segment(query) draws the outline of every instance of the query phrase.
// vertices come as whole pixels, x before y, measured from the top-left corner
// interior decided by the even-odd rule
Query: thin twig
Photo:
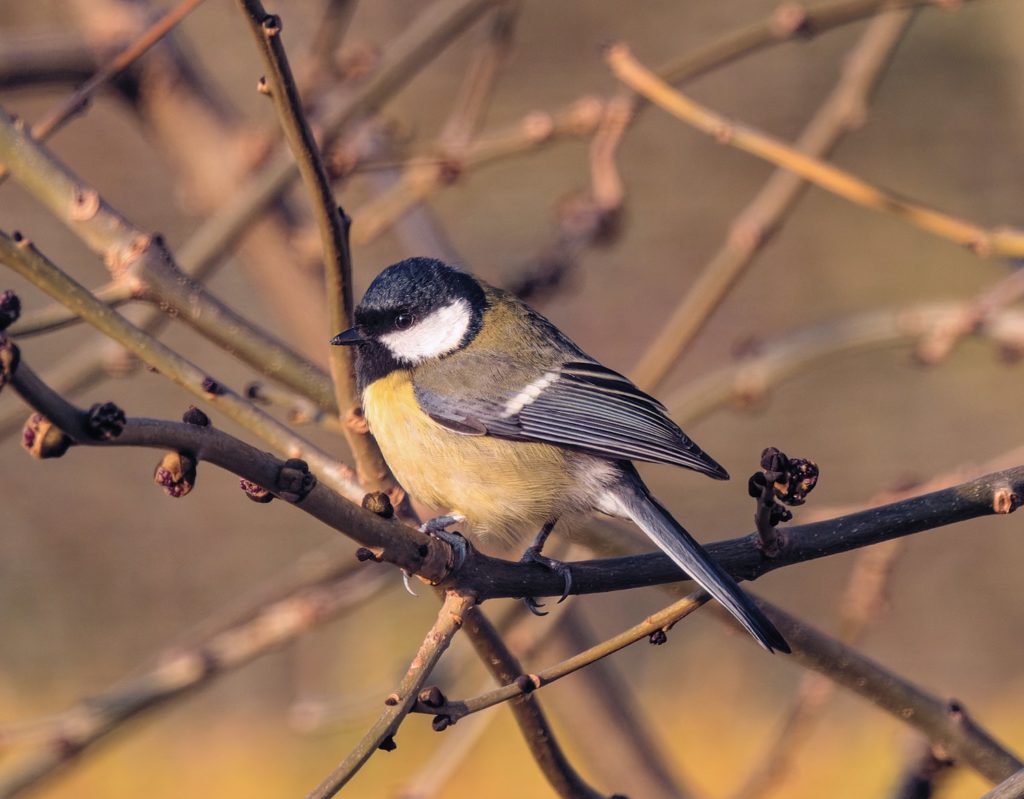
[[[97,437],[91,427],[89,413],[70,404],[41,381],[22,358],[10,379],[13,386],[25,401],[51,421],[75,443],[83,446],[146,447],[185,453],[195,460],[209,462],[269,491],[365,547],[358,555],[363,560],[383,560],[437,583],[449,574],[452,554],[450,545],[396,520],[386,520],[355,503],[304,469],[304,462],[280,459],[213,427],[141,418],[127,417],[119,434],[111,437]]]
[[[1024,768],[1009,777],[983,796],[981,799],[1024,799]]]
[[[624,44],[614,44],[606,53],[607,63],[619,79],[673,115],[716,139],[791,171],[814,184],[863,207],[892,215],[924,230],[957,243],[979,256],[1024,256],[1024,232],[1008,226],[989,229],[890,193],[830,164],[802,153],[781,140],[748,126],[733,122],[681,94],[637,61]]]
[[[407,211],[442,186],[450,184],[467,170],[477,164],[479,156],[471,157],[475,134],[485,115],[502,65],[507,57],[519,10],[519,1],[503,3],[495,9],[485,39],[475,52],[448,118],[428,157],[409,159],[394,185],[356,213],[352,236],[357,243],[364,244],[371,242],[388,229]]]
[[[324,258],[327,304],[332,332],[325,334],[325,342],[333,335],[350,327],[352,323],[352,298],[351,255],[348,237],[349,221],[336,203],[318,147],[302,109],[302,103],[289,65],[282,38],[280,18],[267,14],[259,0],[239,0],[269,73],[269,85],[272,98],[307,192],[311,200],[320,235]],[[344,433],[355,461],[359,482],[369,490],[391,490],[396,485],[375,442],[367,430],[346,423]],[[348,419],[356,413],[358,401],[352,353],[348,347],[329,347],[329,360],[335,401],[340,418]]]
[[[796,691],[796,698],[763,755],[741,785],[732,795],[736,799],[759,799],[774,790],[789,771],[801,745],[805,742],[813,727],[835,694],[838,686],[826,674],[807,670],[802,676]],[[848,578],[844,595],[840,602],[840,615],[836,637],[849,646],[856,645],[883,610],[888,586],[896,561],[905,548],[903,538],[860,551]]]
[[[89,698],[59,715],[9,731],[0,727],[0,753],[11,743],[36,745],[39,749],[7,772],[0,784],[0,796],[13,797],[38,784],[83,754],[107,735],[143,713],[199,689],[258,658],[276,650],[309,631],[363,604],[388,583],[383,574],[372,574],[364,570],[355,571],[357,565],[348,557],[300,575],[279,598],[253,606],[233,622],[186,647],[169,649],[151,670]]]
[[[365,493],[351,469],[297,435],[287,427],[136,326],[97,299],[39,252],[26,238],[10,238],[0,231],[0,260],[46,293],[73,308],[93,326],[119,343],[146,363],[203,401],[211,404],[244,427],[270,443],[280,452],[291,458],[306,458],[314,468],[318,477],[355,502],[359,502]]]
[[[573,736],[568,740],[599,784],[618,785],[623,775],[629,775],[628,795],[650,799],[690,799],[695,793],[676,775],[679,752],[666,751],[664,738],[650,721],[658,715],[657,710],[648,713],[636,692],[647,688],[637,682],[635,672],[621,668],[611,659],[600,659],[560,685],[558,696],[552,697],[554,712],[562,710],[571,716],[573,730],[587,730],[589,734]],[[595,644],[600,638],[587,621],[584,605],[578,604],[561,613],[561,633],[553,637],[545,652],[549,658],[564,659]],[[476,715],[460,723],[476,720]]]
[[[387,708],[350,754],[312,791],[307,795],[307,799],[328,799],[336,794],[358,771],[379,748],[394,749],[393,736],[416,702],[420,690],[474,605],[473,595],[450,591],[445,594],[445,599],[434,625],[428,633],[397,689],[386,701]]]
[[[695,611],[711,598],[703,590],[698,590],[618,634],[582,651],[574,656],[536,673],[524,676],[520,670],[503,680],[501,686],[469,699],[448,701],[441,707],[417,706],[416,712],[448,716],[453,723],[464,717],[515,698],[527,695],[540,688],[550,684],[632,644],[664,631]]]
[[[659,385],[764,246],[778,231],[808,184],[798,176],[786,170],[777,170],[753,199],[733,221],[724,244],[705,266],[655,338],[646,348],[631,375],[638,384],[651,391]],[[826,157],[846,133],[862,123],[869,100],[912,17],[912,10],[882,12],[870,25],[847,57],[836,85],[794,144],[801,152],[818,157]]]
[[[152,25],[116,56],[101,67],[84,83],[77,88],[43,118],[31,126],[30,135],[38,141],[45,141],[64,126],[66,122],[85,109],[92,95],[100,88],[121,74],[203,2],[203,0],[183,0]],[[8,174],[5,166],[0,165],[0,184]]]
[[[53,331],[81,322],[81,318],[66,307],[57,302],[36,311],[23,314],[16,323],[7,330],[9,334],[19,338],[25,338]],[[98,299],[115,308],[133,299],[134,290],[124,282],[110,282],[90,292]]]
[[[888,670],[849,647],[765,602],[761,602],[762,607],[792,647],[792,658],[802,666],[815,670],[895,716],[921,732],[958,762],[968,765],[984,777],[994,782],[1003,780],[1024,766],[1018,757],[1007,749],[970,717],[963,705],[955,700],[942,700]],[[727,617],[712,607],[717,617],[728,622]]]
[[[557,740],[536,697],[524,695],[515,698],[510,705],[527,745],[551,786],[562,799],[602,799],[602,795],[585,782],[569,762]],[[518,661],[480,609],[474,607],[466,616],[466,632],[481,660],[500,684],[508,683],[519,678],[527,680]]]
[[[903,771],[889,799],[931,799],[948,776],[954,763],[941,748],[925,740],[918,742],[914,752],[908,759]]]
[[[753,342],[752,353],[734,363],[696,379],[667,397],[666,404],[680,423],[690,425],[729,404],[741,407],[755,406],[763,400],[773,386],[802,371],[845,352],[915,344],[936,330],[954,322],[970,310],[971,303],[924,303],[898,308],[872,311],[799,329],[770,340]],[[991,340],[1011,353],[1024,352],[1024,313],[1016,310],[1003,310],[988,316],[972,331],[972,335]]]
[[[937,363],[949,354],[960,340],[982,327],[993,315],[1024,297],[1024,270],[1018,267],[1008,275],[980,293],[974,301],[967,304],[962,314],[945,325],[937,327],[918,345],[915,354],[923,362],[930,365]]]

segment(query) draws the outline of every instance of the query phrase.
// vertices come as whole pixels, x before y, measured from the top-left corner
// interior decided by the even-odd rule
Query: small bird
[[[665,407],[626,378],[589,357],[547,319],[510,294],[433,258],[411,258],[390,266],[374,279],[355,311],[355,326],[333,337],[331,344],[355,346],[356,377],[366,420],[398,482],[422,502],[452,512],[429,526],[434,533],[457,521],[466,521],[470,531],[512,535],[540,530],[523,559],[541,563],[564,575],[566,596],[572,584],[568,567],[541,554],[543,543],[561,515],[595,510],[636,523],[669,557],[725,607],[768,651],[791,651],[780,633],[727,573],[716,564],[646,488],[631,461],[675,464],[720,479],[729,479],[726,471],[703,451],[667,416]]]

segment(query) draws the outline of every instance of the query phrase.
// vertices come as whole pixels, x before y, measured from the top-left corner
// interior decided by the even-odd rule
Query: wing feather
[[[506,397],[455,399],[434,389],[416,384],[417,400],[425,412],[441,424],[461,433],[490,435],[512,439],[553,443],[609,458],[673,464],[693,469],[717,478],[727,478],[725,470],[704,452],[670,419],[661,403],[637,387],[624,376],[595,362],[571,361],[557,369],[557,376],[527,402],[515,405],[518,411],[509,414],[507,402],[519,392]]]

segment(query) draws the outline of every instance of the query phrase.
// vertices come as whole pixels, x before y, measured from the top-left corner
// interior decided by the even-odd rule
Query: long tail
[[[709,557],[699,544],[648,491],[637,477],[623,485],[617,498],[622,509],[677,565],[718,601],[770,652],[778,651],[790,653],[790,647],[779,632],[752,600],[723,569]]]

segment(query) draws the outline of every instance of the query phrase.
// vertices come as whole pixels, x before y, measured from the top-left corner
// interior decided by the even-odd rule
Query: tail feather
[[[791,651],[789,645],[771,622],[753,601],[721,567],[710,558],[700,545],[641,484],[623,504],[630,518],[684,571],[728,610],[757,641],[770,652],[779,651],[786,653]]]

